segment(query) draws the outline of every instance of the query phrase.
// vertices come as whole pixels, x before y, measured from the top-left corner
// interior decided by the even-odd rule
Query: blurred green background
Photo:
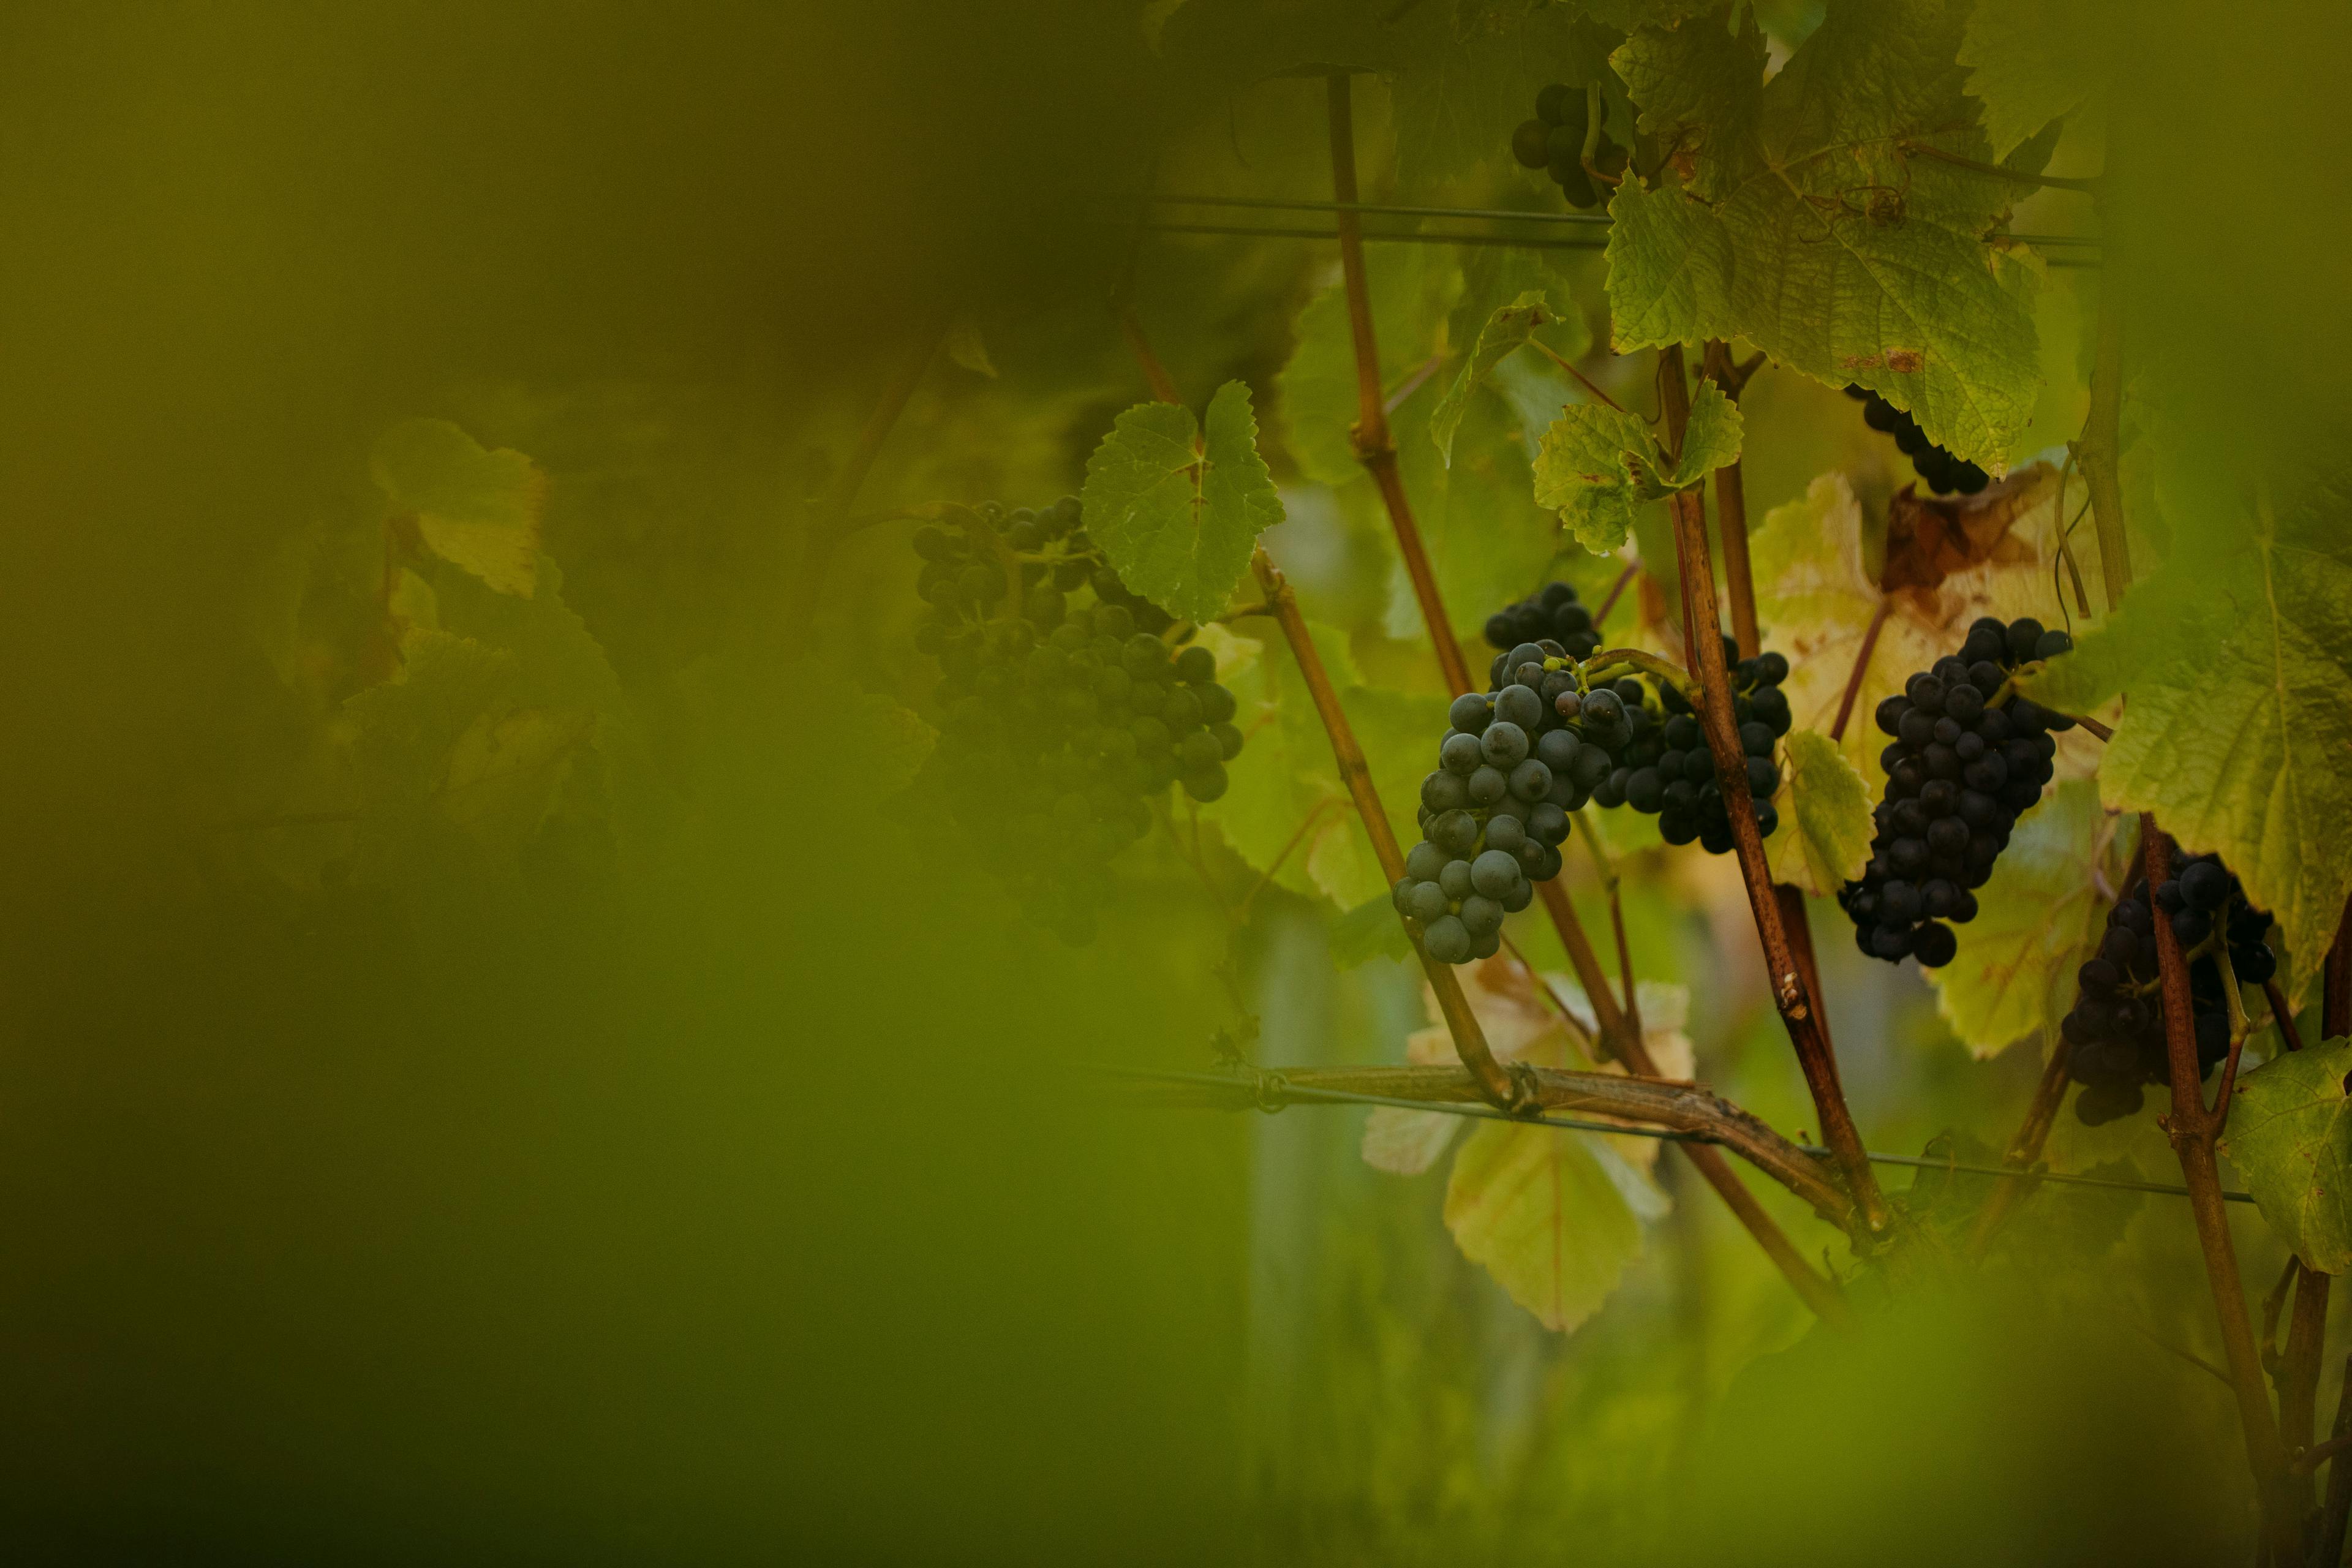
[[[1323,916],[1275,889],[1237,937],[1172,856],[1138,856],[1131,903],[1097,946],[1073,952],[1020,928],[945,822],[884,810],[832,717],[784,689],[799,528],[919,319],[966,311],[987,333],[994,380],[934,364],[866,492],[869,505],[1060,494],[1114,413],[1144,394],[1104,310],[1126,237],[1072,217],[1165,170],[1242,191],[1322,192],[1319,89],[1293,82],[1231,97],[1250,60],[1154,61],[1124,5],[188,4],[0,12],[0,1524],[12,1561],[1052,1562],[1639,1560],[2196,1562],[2246,1533],[2245,1491],[2221,1385],[2150,1343],[2210,1342],[2186,1219],[2155,1203],[2052,1219],[2124,1232],[2131,1268],[2091,1284],[2028,1268],[1906,1306],[1862,1351],[1831,1352],[1746,1240],[1667,1163],[1678,1207],[1602,1314],[1571,1339],[1544,1334],[1445,1236],[1436,1177],[1399,1182],[1356,1159],[1360,1111],[1297,1110],[1273,1119],[1142,1112],[1098,1093],[1079,1063],[1205,1067],[1214,1032],[1257,1014],[1270,1060],[1395,1060],[1421,1016],[1412,977],[1386,962],[1335,973]],[[449,856],[388,887],[346,874],[341,825],[281,821],[315,726],[263,635],[348,512],[375,432],[406,416],[449,418],[548,471],[547,552],[642,727],[646,832],[492,863]],[[1827,943],[1849,1085],[1874,1146],[1912,1152],[1952,1126],[1998,1147],[2032,1084],[2034,1060],[1970,1063],[1918,986]],[[1328,259],[1313,246],[1202,241],[1150,248],[1136,286],[1181,384],[1269,384]],[[1804,1125],[1802,1090],[1750,971],[1717,958],[1736,889],[1659,880],[1633,918],[1655,978],[1688,983],[1706,1076],[1785,1129]],[[834,564],[814,641],[874,693],[917,698],[904,527],[861,534]],[[1304,484],[1276,542],[1303,586],[1378,659],[1388,571],[1366,516]],[[1749,408],[1781,454],[1749,467],[1757,516],[1860,448],[1834,392],[1766,377]],[[2335,342],[2342,298],[2286,264],[2237,342],[2320,293],[2281,358]],[[2150,283],[2188,299],[2250,252],[2317,255],[2310,226],[2233,248],[2203,228],[2194,266]],[[2198,148],[2211,190],[2273,176]],[[2251,1224],[2240,1241],[2258,1289],[2282,1254]],[[1367,168],[1382,157],[1378,94],[1366,94]],[[2054,288],[2053,362],[2079,309]],[[1782,1205],[1809,1253],[1837,1239]],[[1564,268],[1597,310],[1598,258]]]

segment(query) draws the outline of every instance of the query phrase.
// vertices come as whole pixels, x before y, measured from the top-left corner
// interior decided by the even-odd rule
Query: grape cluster
[[[1984,489],[1990,477],[1980,468],[1932,443],[1910,414],[1896,408],[1877,394],[1851,384],[1844,388],[1845,395],[1864,404],[1864,422],[1870,428],[1893,437],[1903,454],[1910,458],[1920,478],[1936,494],[1974,494]]]
[[[1632,737],[1625,703],[1613,689],[1584,689],[1576,664],[1558,640],[1535,639],[1496,654],[1486,694],[1466,693],[1454,700],[1437,768],[1423,782],[1419,818],[1423,838],[1412,848],[1392,895],[1398,911],[1420,922],[1426,953],[1443,963],[1456,963],[1496,953],[1505,915],[1525,908],[1533,897],[1532,884],[1558,875],[1570,816],[1613,768],[1612,752]]]
[[[982,505],[964,531],[928,524],[915,534],[920,595],[934,607],[916,634],[917,646],[938,658],[942,672],[933,700],[941,736],[926,767],[927,783],[961,823],[985,858],[1013,885],[1029,917],[1076,945],[1088,942],[1113,888],[1107,862],[1151,826],[1150,800],[1178,780],[1194,800],[1215,801],[1228,787],[1224,764],[1243,749],[1233,693],[1216,683],[1214,656],[1198,646],[1174,650],[1159,635],[1173,623],[1166,612],[1129,593],[1079,527],[1079,500],[1069,496],[1043,510]],[[1005,604],[1016,572],[1021,584],[1018,605]]]
[[[1581,160],[1588,125],[1588,97],[1585,89],[1554,82],[1540,90],[1536,100],[1536,117],[1517,125],[1512,138],[1512,154],[1523,167],[1547,171],[1571,206],[1589,210],[1603,199]],[[1605,173],[1615,174],[1626,165],[1628,153],[1603,132],[1598,139],[1593,163]]]
[[[1660,817],[1661,836],[1671,845],[1698,841],[1708,853],[1726,854],[1734,845],[1722,778],[1708,748],[1701,721],[1677,687],[1661,682],[1651,705],[1632,706],[1649,694],[1642,682],[1629,679],[1617,684],[1629,700],[1628,717],[1634,721],[1633,740],[1619,754],[1619,767],[1592,792],[1595,803],[1607,807],[1623,805]],[[1770,837],[1779,823],[1772,801],[1781,778],[1773,756],[1777,741],[1791,728],[1792,713],[1780,685],[1790,671],[1785,656],[1769,651],[1743,660],[1733,639],[1725,637],[1725,658],[1734,693],[1734,713],[1745,759],[1744,777],[1737,782],[1753,798],[1760,836]]]
[[[2240,885],[2214,856],[2187,858],[2149,900],[2145,876],[2135,881],[2109,914],[2097,953],[2078,973],[2079,996],[2061,1025],[2071,1077],[2084,1086],[2076,1102],[2076,1115],[2092,1126],[2133,1114],[2143,1106],[2143,1085],[2168,1081],[2168,1072],[2154,921],[2168,919],[2188,957],[2200,1071],[2209,1073],[2226,1056],[2230,1031],[2224,976],[2213,952],[2226,942],[2232,972],[2240,983],[2259,984],[2274,975],[2277,961],[2265,941],[2272,917],[2249,906]]]
[[[1958,653],[1910,678],[1903,692],[1880,702],[1875,722],[1892,740],[1880,757],[1888,776],[1885,797],[1874,812],[1877,828],[1864,877],[1843,885],[1838,900],[1855,923],[1857,944],[1865,954],[1897,963],[1907,954],[1931,968],[1950,962],[1958,948],[1949,922],[1967,922],[1978,912],[1973,889],[1983,885],[2010,837],[2017,815],[2035,805],[2052,775],[2057,732],[2075,722],[2021,696],[1999,698],[2011,669],[2068,650],[2072,639],[2028,616],[2009,624],[1986,616],[1974,622]]]
[[[1600,646],[1601,637],[1592,615],[1579,601],[1576,588],[1564,582],[1552,582],[1537,593],[1490,616],[1484,626],[1486,639],[1499,652],[1507,652],[1524,644],[1551,641],[1559,643],[1568,658],[1582,660]]]

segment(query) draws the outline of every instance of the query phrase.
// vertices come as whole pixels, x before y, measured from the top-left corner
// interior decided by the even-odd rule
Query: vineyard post
[[[1868,1234],[1884,1234],[1890,1216],[1846,1102],[1822,1019],[1819,994],[1809,986],[1807,969],[1799,960],[1773,887],[1752,800],[1744,788],[1723,791],[1739,864],[1767,965],[1769,989],[1791,1040],[1820,1120],[1823,1142],[1838,1160]],[[1741,778],[1746,760],[1734,721],[1702,496],[1697,490],[1683,490],[1672,497],[1686,642],[1694,661],[1690,672],[1701,683],[1703,727],[1720,778]],[[1687,389],[1681,347],[1661,350],[1659,387],[1670,445],[1677,454],[1688,416]]]

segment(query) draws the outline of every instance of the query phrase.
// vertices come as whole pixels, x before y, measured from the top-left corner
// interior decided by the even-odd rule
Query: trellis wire
[[[1268,1114],[1281,1110],[1288,1103],[1359,1104],[1670,1142],[1722,1144],[1723,1141],[1709,1134],[1546,1114],[1517,1116],[1475,1102],[1433,1102],[1289,1084],[1278,1072],[1257,1071],[1243,1075],[1095,1066],[1087,1069],[1105,1076],[1244,1091]],[[2181,1197],[2190,1195],[2186,1186],[2007,1167],[1866,1151],[1865,1157],[1874,1163]],[[2225,1189],[2221,1195],[2227,1202],[2253,1203],[2251,1193]],[[1816,1145],[1799,1144],[1804,1153],[1820,1158],[1832,1157],[1832,1151]]]
[[[1322,201],[1286,198],[1153,195],[1140,200],[1163,205],[1315,213],[1351,213],[1362,216],[1550,225],[1590,231],[1569,238],[1476,232],[1428,232],[1418,229],[1364,230],[1360,237],[1367,242],[1454,244],[1529,249],[1604,249],[1612,220],[1604,215]],[[1107,216],[1097,221],[1148,232],[1273,238],[1338,240],[1339,230],[1264,224],[1217,224],[1129,217]],[[2038,247],[2100,247],[2098,237],[2031,233],[2010,237]],[[2086,268],[2101,265],[2095,256],[2045,255],[2044,265],[2060,268]]]

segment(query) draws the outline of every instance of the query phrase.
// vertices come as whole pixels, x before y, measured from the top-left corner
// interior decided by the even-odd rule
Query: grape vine
[[[2052,776],[2057,733],[2075,721],[2010,691],[2010,671],[2071,649],[2072,639],[2028,616],[2008,624],[1985,616],[1975,622],[1958,652],[1910,677],[1903,692],[1879,703],[1875,722],[1892,740],[1880,757],[1887,776],[1885,796],[1873,813],[1878,827],[1864,878],[1843,887],[1838,900],[1855,924],[1857,944],[1865,954],[1895,963],[1909,955],[1928,968],[1948,963],[1958,951],[1952,924],[1968,922],[1979,910],[1974,890],[1986,881],[2021,813],[2034,805]]]
[[[1027,917],[1075,945],[1090,942],[1114,888],[1108,862],[1152,826],[1151,802],[1177,782],[1194,801],[1216,801],[1229,787],[1224,765],[1243,750],[1234,694],[1215,681],[1215,658],[1199,645],[1175,649],[1161,636],[1175,624],[1166,611],[1129,593],[1085,533],[1076,496],[1040,510],[982,504],[960,531],[928,523],[915,534],[919,594],[932,608],[916,632],[917,647],[937,658],[942,672],[932,699],[941,737],[918,784],[946,803],[990,865],[1013,886]],[[1007,604],[1018,574],[1019,603]]]
[[[2146,877],[2136,879],[2110,911],[2098,951],[2078,972],[2079,998],[2061,1024],[2070,1077],[2085,1087],[2076,1100],[2076,1115],[2093,1126],[2136,1113],[2142,1108],[2144,1085],[2165,1083],[2168,1074],[2154,921],[2168,919],[2189,959],[2196,1047],[2200,1073],[2209,1074],[2228,1054],[2231,1024],[2224,987],[2234,982],[2259,985],[2276,973],[2276,958],[2266,942],[2272,917],[2250,906],[2239,883],[2214,855],[2184,859],[2150,900]],[[2217,959],[2227,949],[2227,973]]]

